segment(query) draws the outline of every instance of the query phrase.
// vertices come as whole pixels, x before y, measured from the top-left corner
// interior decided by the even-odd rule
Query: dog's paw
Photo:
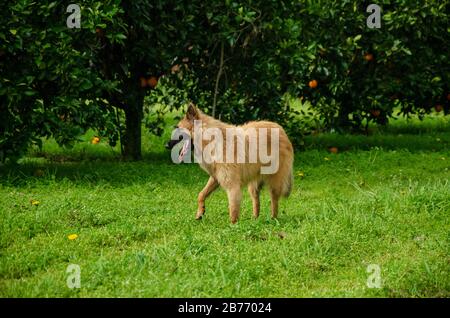
[[[196,220],[201,220],[204,214],[204,210],[203,212],[197,212],[195,219],[196,217]]]

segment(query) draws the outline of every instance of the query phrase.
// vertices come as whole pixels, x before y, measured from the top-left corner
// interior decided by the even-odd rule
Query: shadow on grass
[[[326,149],[329,147],[338,147],[341,151],[350,150],[354,151],[361,150],[369,150],[375,148],[390,150],[407,150],[411,152],[431,152],[444,151],[450,149],[450,116],[441,116],[437,117],[430,117],[421,121],[416,118],[409,120],[402,119],[392,120],[391,124],[387,126],[371,126],[369,135],[328,133],[314,136],[307,136],[305,139],[305,147],[307,150],[312,149]]]
[[[307,150],[318,149],[326,149],[329,147],[337,147],[342,151],[370,150],[376,148],[387,150],[407,150],[411,152],[433,152],[444,151],[450,149],[450,132],[443,133],[417,135],[409,134],[400,134],[394,135],[378,134],[366,136],[359,135],[339,134],[325,134],[314,136],[307,136],[305,139],[305,147]]]
[[[0,185],[9,186],[26,186],[52,183],[65,181],[92,186],[99,185],[109,185],[117,187],[126,186],[132,184],[157,184],[165,187],[188,186],[197,186],[206,182],[208,176],[195,164],[185,164],[177,165],[171,162],[170,153],[161,147],[161,140],[153,139],[144,149],[143,160],[136,162],[129,162],[121,161],[119,152],[104,148],[86,146],[88,147],[69,150],[56,147],[50,147],[45,151],[30,151],[29,157],[22,159],[18,165],[0,165]],[[449,151],[450,147],[450,120],[449,116],[422,122],[415,122],[412,126],[404,121],[392,126],[380,128],[372,128],[373,132],[370,136],[330,133],[305,137],[305,151],[317,149],[326,151],[328,147],[338,147],[340,151],[349,151],[370,150],[375,148],[387,150],[407,150],[411,152],[426,152]]]
[[[143,155],[143,160],[134,162],[121,161],[103,157],[99,158],[92,157],[79,161],[74,161],[74,158],[67,159],[58,156],[56,161],[44,158],[25,158],[18,164],[11,164],[0,167],[0,185],[21,187],[36,186],[61,182],[69,182],[80,185],[121,187],[136,184],[151,184],[164,187],[183,186],[192,186],[198,182],[202,183],[207,181],[207,175],[201,171],[197,165],[191,164],[183,164],[177,165],[171,162],[169,151],[165,153],[151,153]]]

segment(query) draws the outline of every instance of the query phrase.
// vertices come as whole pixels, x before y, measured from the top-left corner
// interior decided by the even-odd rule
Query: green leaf
[[[92,85],[91,81],[87,80],[84,80],[80,86],[82,90],[87,90],[93,87],[93,83]]]
[[[431,81],[432,83],[439,82],[441,81],[441,77],[438,76],[434,77]]]

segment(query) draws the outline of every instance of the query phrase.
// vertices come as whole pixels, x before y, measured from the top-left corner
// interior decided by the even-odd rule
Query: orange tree
[[[353,0],[343,1],[322,0],[299,3],[267,2],[245,6],[235,4],[237,11],[229,10],[228,16],[217,12],[208,20],[210,28],[216,28],[216,34],[223,34],[226,39],[221,85],[222,98],[218,103],[218,113],[236,121],[265,117],[282,121],[293,130],[305,133],[303,123],[297,121],[298,117],[290,116],[296,112],[288,107],[281,97],[286,92],[310,101],[326,127],[345,129],[349,128],[360,129],[370,121],[385,124],[396,106],[405,115],[416,113],[422,116],[434,109],[449,112],[449,78],[450,60],[445,49],[449,42],[448,19],[449,2],[429,1],[424,4],[419,1],[404,0],[393,2],[380,0],[382,25],[380,29],[369,29],[366,24],[368,3]],[[208,64],[196,68],[202,91],[210,92],[205,105],[213,105],[216,77],[220,67],[219,39],[211,43],[203,43],[214,62],[212,66],[215,72],[208,72]],[[233,29],[241,32],[226,32],[234,21]],[[248,25],[241,21],[249,21]]]
[[[18,1],[0,3],[0,74],[0,158],[3,162],[8,158],[14,160],[21,156],[31,142],[41,144],[41,137],[53,136],[61,144],[68,144],[89,127],[102,129],[111,122],[110,112],[104,111],[111,108],[100,99],[102,92],[112,90],[114,84],[102,80],[91,63],[94,57],[91,51],[84,48],[95,45],[95,38],[86,37],[86,32],[80,31],[71,32],[66,26],[66,7],[56,2],[46,2]],[[110,14],[98,15],[98,19],[112,19]],[[85,16],[87,24],[93,24],[92,17]]]
[[[322,1],[316,6],[310,6],[307,15],[299,19],[307,22],[308,26],[302,36],[304,46],[312,47],[311,60],[305,82],[310,78],[318,79],[319,84],[316,89],[307,89],[306,94],[316,107],[329,127],[360,129],[363,122],[373,121],[384,124],[392,114],[394,107],[398,107],[401,113],[408,116],[412,113],[418,113],[421,117],[439,105],[448,113],[449,103],[447,97],[449,90],[449,75],[450,63],[446,51],[442,49],[449,43],[448,16],[449,3],[440,1],[428,1],[424,3],[417,1],[404,0],[393,3],[389,1],[376,2],[382,7],[382,24],[380,29],[371,29],[366,26],[366,18],[369,14],[365,11],[367,3],[352,1]],[[318,6],[322,5],[326,10]]]
[[[193,46],[196,50],[186,52],[188,63],[180,63],[185,72],[178,83],[188,91],[188,95],[217,116],[237,123],[255,119],[264,118],[276,120],[286,126],[292,135],[301,136],[311,130],[309,117],[319,117],[326,128],[362,131],[372,121],[384,125],[393,114],[394,109],[407,116],[416,112],[420,117],[432,110],[449,112],[449,60],[445,48],[449,42],[448,21],[448,3],[439,1],[429,1],[425,4],[413,0],[389,1],[380,1],[382,26],[378,29],[370,29],[366,24],[368,3],[353,0],[343,1],[322,0],[298,2],[268,1],[237,2],[229,1],[222,4],[208,7],[206,18],[199,21],[211,36],[198,38]],[[283,97],[287,91],[290,95],[312,103],[314,114],[292,109]],[[294,142],[301,145],[301,138],[295,138]]]

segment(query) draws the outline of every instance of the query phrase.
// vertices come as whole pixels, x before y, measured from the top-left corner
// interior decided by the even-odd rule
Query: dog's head
[[[192,133],[194,129],[194,121],[200,119],[200,115],[201,113],[199,109],[192,103],[190,103],[187,110],[185,115],[180,121],[177,125],[177,128],[186,130],[190,133],[191,137],[193,135]]]
[[[185,156],[189,147],[193,148],[193,143],[192,139],[194,135],[194,121],[200,119],[200,110],[192,103],[190,103],[186,112],[183,118],[178,122],[172,135],[172,139],[166,143],[165,147],[170,150],[174,147],[181,142],[183,142],[183,147],[181,148],[179,156],[180,160]]]

